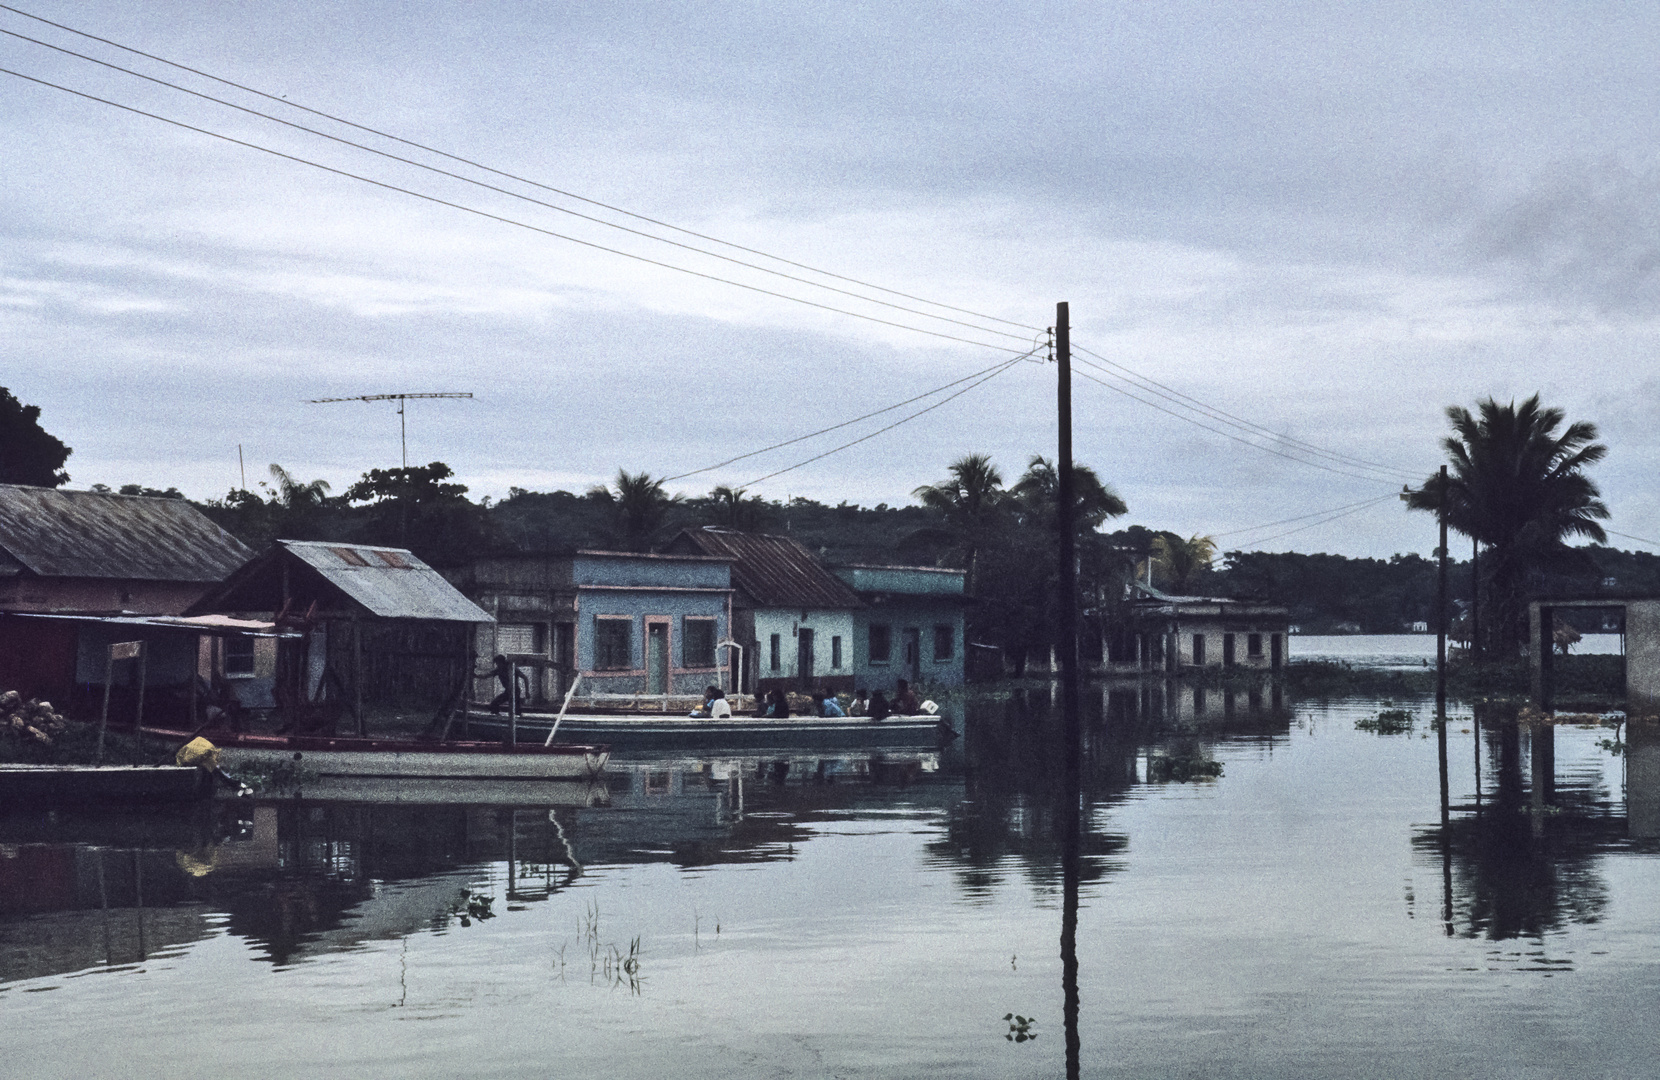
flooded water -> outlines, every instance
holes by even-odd
[[[787,1076],[1049,1077],[1065,1074],[1056,735],[1046,692],[956,702],[966,737],[940,754],[619,759],[606,785],[470,806],[465,791],[440,804],[305,797],[220,806],[198,817],[15,812],[0,821],[0,1074],[34,1077]],[[1408,703],[1407,731],[1376,733],[1379,701],[1299,702],[1158,683],[1089,692],[1078,943],[1079,1059],[1085,1077],[1651,1076],[1660,1041],[1651,1013],[1660,991],[1660,750],[1651,732],[1595,727],[1532,730],[1460,707],[1448,725],[1445,820],[1438,741],[1423,703]]]
[[[1290,636],[1289,655],[1291,660],[1311,660],[1343,662],[1362,667],[1398,670],[1433,668],[1436,660],[1437,640],[1435,633],[1426,634],[1356,635],[1294,635]],[[1616,633],[1587,633],[1571,647],[1575,655],[1619,655],[1623,653],[1623,636]]]

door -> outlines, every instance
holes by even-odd
[[[1280,671],[1283,663],[1283,638],[1279,633],[1270,634],[1271,669],[1276,672]]]
[[[920,682],[920,631],[916,628],[905,628],[904,633],[904,650],[903,661],[908,680],[913,684]]]
[[[652,623],[648,625],[647,652],[648,693],[661,695],[668,693],[668,626],[664,623]]]
[[[1236,634],[1228,633],[1223,635],[1223,666],[1232,668],[1236,663],[1235,645]]]
[[[812,689],[814,677],[814,630],[801,627],[798,632],[798,675],[801,689]]]

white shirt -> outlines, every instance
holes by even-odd
[[[712,699],[709,705],[709,717],[715,719],[731,718],[732,714],[730,705],[726,699],[722,698]]]

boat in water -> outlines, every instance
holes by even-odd
[[[587,780],[601,775],[610,756],[609,746],[570,742],[544,746],[538,741],[509,746],[498,741],[266,734],[209,730],[202,733],[219,751],[219,765],[228,771],[290,769],[311,777],[348,777],[411,780],[509,780],[516,781]],[[147,736],[183,744],[195,737],[191,732],[144,729]]]
[[[958,735],[948,720],[936,715],[889,716],[879,721],[864,717],[829,718],[805,715],[779,719],[738,716],[716,719],[650,713],[617,711],[568,713],[561,717],[551,713],[520,712],[515,718],[471,711],[465,719],[469,736],[507,740],[541,747],[553,731],[553,746],[594,742],[621,749],[657,751],[771,749],[937,749]]]

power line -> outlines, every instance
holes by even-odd
[[[414,198],[647,264],[826,311],[929,336],[1009,353],[1016,352],[1012,348],[898,322],[833,306],[618,249],[355,173],[227,135],[61,85],[0,66],[0,72],[53,89],[226,142]]]
[[[1024,360],[1026,356],[1019,356],[1002,363],[976,381],[941,400],[882,428],[788,467],[757,478],[741,485],[746,488],[808,465],[896,428],[940,407],[1008,370]]]
[[[1629,540],[1637,541],[1641,543],[1660,548],[1660,542],[1605,528],[1604,532],[1608,534],[1622,537]]]
[[[1079,362],[1111,377],[1122,379],[1139,389],[1165,399],[1180,408],[1199,413],[1207,418],[1256,436],[1272,438],[1304,453],[1325,458],[1336,463],[1405,478],[1416,478],[1416,475],[1398,467],[1384,465],[1351,455],[1329,450],[1311,443],[1284,435],[1265,426],[1239,417],[1143,375],[1119,363],[1109,360],[1090,350],[1081,347],[1077,351],[1084,352],[1118,371],[1109,371],[1084,359]]]
[[[1316,517],[1352,508],[1360,508],[1393,497],[1390,495],[1383,495],[1315,512],[1286,518],[1256,526],[1209,534],[1212,538],[1260,531],[1281,525]]]
[[[0,27],[0,33],[229,108],[356,149],[612,229],[777,277],[911,314],[1017,340],[1023,340],[1024,336],[872,297],[770,268],[619,224],[457,173],[385,151],[232,102]]]
[[[1123,395],[1173,417],[1257,450],[1278,456],[1290,461],[1348,477],[1375,483],[1389,483],[1393,486],[1393,481],[1385,481],[1376,476],[1359,474],[1295,456],[1250,440],[1221,429],[1205,424],[1198,420],[1138,396],[1130,391],[1099,378],[1084,370],[1075,369],[1075,373],[1112,391]]]
[[[1331,515],[1321,520],[1264,538],[1250,542],[1248,546],[1257,547],[1293,534],[1324,525],[1360,512],[1370,506],[1397,497],[1393,494],[1381,496],[1354,507]]]
[[[691,476],[712,471],[743,460],[814,438],[886,413],[935,395],[960,384],[992,372],[1008,363],[1001,360],[994,365],[894,404],[807,434],[739,455],[711,465],[666,478],[660,482],[665,484]],[[1025,359],[1030,356],[1029,352],[1016,360]]]
[[[55,22],[8,5],[0,4],[0,10],[4,10],[82,37],[105,44],[110,46],[198,76],[281,104],[343,125],[358,130],[405,145],[503,177],[594,206],[663,228],[764,258],[829,278],[846,282],[931,306],[1022,329],[1041,332],[1041,328],[1019,323],[1014,321],[936,301],[879,285],[856,278],[821,269],[808,264],[789,259],[679,226],[607,203],[508,172],[493,168],[478,161],[446,152],[419,142],[403,138],[332,114],[290,101],[283,97],[265,92],[237,82],[213,75],[200,69],[179,63],[61,23]],[[610,222],[589,218],[616,228],[625,228]],[[861,297],[869,302],[878,303],[886,303],[869,297]],[[922,312],[927,317],[939,319],[944,317]],[[666,243],[675,243],[659,237],[650,237]],[[832,287],[810,283],[819,288],[830,288]],[[769,273],[780,273],[776,271],[757,268]],[[568,213],[576,213],[563,208],[554,207]],[[705,252],[717,258],[727,257]],[[781,275],[796,280],[802,280],[789,275]],[[50,48],[59,48],[56,46],[46,45]],[[280,123],[289,123],[286,121],[276,120]],[[70,53],[78,56],[82,54]],[[231,105],[235,108],[242,107]],[[314,129],[304,128],[309,131]],[[845,290],[833,290],[840,292]]]

